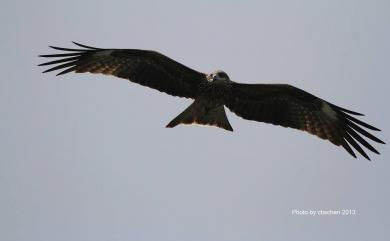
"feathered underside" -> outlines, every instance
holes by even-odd
[[[292,128],[308,132],[321,138],[326,139],[338,146],[340,145],[354,157],[356,156],[351,146],[370,161],[369,157],[360,145],[377,154],[380,154],[375,148],[362,137],[363,136],[375,142],[384,144],[384,142],[367,131],[364,128],[374,131],[380,131],[379,129],[353,117],[352,115],[362,116],[362,114],[336,106],[300,89],[289,85],[279,84],[247,84],[233,83],[232,88],[232,95],[226,105],[231,111],[245,119],[258,121]]]
[[[92,47],[73,42],[82,49],[74,49],[50,46],[53,49],[66,52],[65,53],[42,55],[39,57],[54,58],[59,58],[55,60],[40,64],[39,66],[55,65],[47,70],[43,73],[60,70],[57,75],[65,74],[70,72],[83,73],[87,72],[111,75],[121,78],[127,79],[131,81],[166,93],[175,96],[190,98],[195,98],[198,94],[198,87],[201,82],[206,81],[206,75],[185,66],[166,56],[154,51],[134,49],[104,49]]]
[[[352,116],[362,116],[362,114],[339,107],[300,89],[289,85],[279,84],[244,84],[233,82],[228,82],[229,89],[224,97],[226,106],[233,112],[245,119],[268,123],[298,129],[328,140],[337,146],[341,146],[354,157],[356,156],[351,146],[368,160],[370,159],[361,146],[377,154],[380,154],[372,145],[365,140],[363,136],[375,142],[385,144],[381,140],[365,130],[379,131],[379,129]],[[193,70],[166,56],[154,51],[134,49],[102,49],[74,43],[82,49],[73,49],[49,46],[55,50],[64,51],[64,53],[44,55],[39,57],[52,58],[57,59],[39,65],[41,66],[55,66],[43,72],[60,70],[59,75],[71,72],[82,73],[88,72],[105,74],[127,79],[133,82],[176,96],[196,99],[203,95],[203,86],[212,86],[213,84],[208,82],[206,74]],[[212,99],[212,95],[206,98]]]

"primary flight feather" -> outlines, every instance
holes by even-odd
[[[379,131],[379,129],[352,116],[362,116],[362,114],[339,107],[300,89],[286,84],[245,84],[231,81],[226,73],[222,71],[217,71],[207,74],[196,71],[164,55],[154,51],[134,49],[104,49],[92,47],[73,42],[82,49],[73,49],[50,46],[51,48],[65,52],[59,54],[41,55],[39,57],[59,58],[39,65],[42,66],[55,65],[44,72],[60,70],[59,75],[71,72],[82,73],[88,72],[105,74],[127,79],[133,82],[176,96],[195,99],[192,104],[169,123],[166,127],[174,127],[179,124],[196,124],[216,126],[233,132],[233,130],[226,116],[224,105],[241,118],[302,130],[327,140],[336,145],[341,146],[354,157],[356,156],[351,146],[363,156],[369,160],[368,156],[360,145],[377,154],[379,153],[363,136],[375,142],[385,143],[366,130]]]

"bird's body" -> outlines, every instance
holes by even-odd
[[[51,47],[58,50],[66,51],[67,53],[48,55],[41,55],[41,57],[59,57],[60,59],[41,64],[42,65],[57,65],[45,71],[63,70],[58,74],[64,74],[72,71],[80,73],[86,72],[113,75],[176,96],[194,99],[192,104],[169,123],[166,127],[174,127],[179,124],[196,124],[216,126],[233,132],[233,130],[226,116],[224,105],[239,116],[245,119],[263,122],[302,130],[328,140],[338,146],[343,146],[352,156],[356,157],[350,145],[365,157],[370,159],[358,143],[377,154],[380,153],[366,141],[361,135],[379,143],[385,143],[361,127],[376,131],[380,130],[350,115],[363,115],[356,112],[339,107],[300,89],[286,84],[243,84],[232,81],[224,71],[215,71],[208,75],[189,68],[164,55],[154,51],[134,49],[100,49],[74,43],[84,49],[72,49]]]
[[[196,123],[196,124],[216,126],[233,132],[233,130],[226,116],[224,106],[231,96],[232,90],[232,83],[224,71],[216,71],[206,77],[206,81],[202,82],[199,87],[199,92],[192,105],[191,105],[177,117],[168,124],[167,127],[174,127],[179,124],[191,124]],[[219,74],[226,76],[222,78],[218,78]]]

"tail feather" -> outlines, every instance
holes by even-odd
[[[195,101],[181,113],[170,122],[166,127],[171,129],[179,124],[195,124],[215,126],[226,130],[233,131],[233,130],[227,118],[223,105],[215,108],[205,113],[197,108]]]

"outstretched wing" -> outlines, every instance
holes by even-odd
[[[43,73],[58,70],[63,70],[56,75],[59,75],[71,72],[82,73],[86,72],[107,74],[126,79],[139,84],[153,88],[171,95],[190,98],[195,98],[198,93],[198,87],[201,82],[206,81],[206,75],[189,68],[164,55],[154,51],[134,49],[106,49],[94,48],[73,42],[83,49],[70,49],[50,46],[51,48],[62,51],[67,51],[65,53],[46,55],[40,55],[40,57],[59,58],[59,59],[41,64],[39,66],[56,65]]]
[[[352,115],[362,115],[362,114],[339,107],[329,103],[313,95],[295,87],[289,85],[277,84],[242,84],[232,82],[232,94],[226,105],[230,110],[245,119],[259,121],[306,131],[319,137],[328,140],[337,146],[341,146],[353,156],[356,156],[350,145],[354,147],[359,153],[369,160],[368,156],[361,147],[359,143],[373,152],[379,154],[379,152],[366,141],[361,135],[376,142],[384,144],[384,142],[371,134],[361,127],[376,131],[380,130],[351,116]]]

